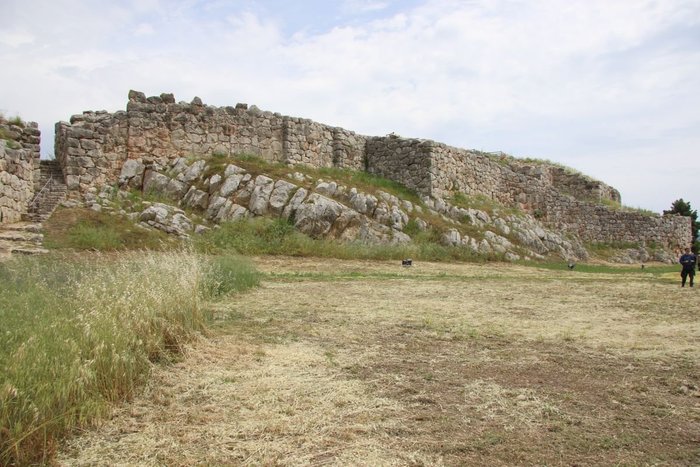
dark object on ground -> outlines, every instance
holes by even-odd
[[[575,268],[576,264],[573,262],[568,262],[567,266],[569,270],[573,270]]]
[[[408,267],[412,266],[412,259],[405,259],[403,260],[402,261],[402,266],[404,267]]]

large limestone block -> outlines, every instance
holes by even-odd
[[[448,230],[442,234],[441,239],[441,243],[446,246],[456,246],[460,245],[462,240],[459,231],[453,228]]]
[[[170,179],[165,189],[165,195],[172,199],[180,200],[184,197],[188,190],[188,185],[184,183],[174,179]]]
[[[196,187],[192,186],[186,194],[182,201],[182,203],[186,206],[194,208],[198,208],[202,210],[206,209],[208,205],[209,197],[208,193],[198,189]]]
[[[249,210],[255,215],[261,216],[267,214],[269,210],[269,205],[270,197],[274,188],[274,180],[263,175],[259,175],[255,180],[249,203]]]
[[[119,178],[119,184],[122,186],[128,185],[135,188],[141,188],[143,181],[143,175],[145,171],[145,166],[141,161],[129,159],[124,162]]]
[[[140,213],[139,218],[140,224],[161,230],[169,234],[173,234],[183,237],[187,237],[193,228],[193,224],[183,211],[172,206],[161,203],[153,203]]]
[[[219,196],[210,196],[209,203],[206,212],[206,217],[212,220],[217,218],[227,202],[230,203],[226,198]]]
[[[246,176],[250,179],[250,175],[246,174],[238,173],[232,173],[226,177],[224,181],[219,189],[219,195],[223,197],[227,198],[233,194],[239,187],[244,180]]]
[[[177,176],[178,180],[184,183],[190,184],[200,178],[205,169],[206,165],[206,161],[202,160],[197,160],[191,165],[183,172]]]
[[[294,194],[283,210],[281,217],[285,219],[290,219],[296,216],[296,211],[306,198],[308,191],[304,188],[299,188]]]
[[[312,193],[307,200],[300,205],[296,211],[295,220],[295,227],[303,233],[313,238],[323,238],[329,233],[334,223],[338,218],[346,207],[339,203],[317,193]]]
[[[150,169],[145,172],[143,180],[143,193],[155,193],[164,194],[167,186],[171,179],[164,175],[153,170]]]
[[[273,214],[278,216],[281,215],[290,198],[291,194],[299,187],[291,183],[283,180],[279,180],[274,184],[274,188],[271,194],[269,203],[270,211]]]
[[[349,193],[349,202],[351,207],[361,213],[370,216],[372,216],[378,204],[378,199],[372,195],[370,195],[359,192],[354,188],[352,188]]]
[[[248,172],[244,169],[233,164],[229,164],[226,168],[224,173],[224,177],[228,177],[235,174],[244,174]]]

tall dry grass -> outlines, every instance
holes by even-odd
[[[90,424],[105,414],[111,401],[130,398],[148,376],[152,363],[173,358],[181,351],[183,344],[204,328],[207,318],[203,303],[214,295],[255,285],[256,279],[250,268],[235,260],[212,264],[203,257],[190,252],[150,253],[92,256],[89,260],[58,258],[22,259],[0,264],[0,317],[3,345],[0,349],[0,465],[44,463],[50,460],[58,440],[70,431]],[[237,273],[250,279],[240,281]]]

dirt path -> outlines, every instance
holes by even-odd
[[[272,465],[601,465],[622,464],[696,465],[700,463],[700,290],[679,289],[675,284],[637,272],[622,275],[548,271],[502,265],[420,264],[410,270],[383,263],[261,258],[255,262],[268,276],[260,289],[217,305],[218,325],[211,338],[195,342],[184,361],[167,368],[157,368],[145,394],[117,411],[102,427],[71,441],[58,459],[64,465],[189,465],[195,464]]]

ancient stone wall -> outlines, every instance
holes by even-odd
[[[488,197],[506,205],[517,207],[535,215],[546,224],[593,242],[636,242],[657,244],[673,248],[690,242],[690,230],[683,221],[611,209],[596,204],[600,199],[619,203],[620,196],[618,191],[602,183],[553,165],[531,164],[508,157],[494,157],[481,152],[456,148],[432,141],[402,138],[395,135],[383,137],[365,137],[346,130],[303,119],[267,112],[245,104],[221,108],[204,105],[198,97],[190,103],[176,102],[171,93],[148,98],[141,92],[130,91],[126,113],[87,112],[57,125],[56,154],[64,169],[68,186],[76,196],[117,181],[124,163],[129,160],[129,178],[143,176],[144,167],[149,164],[164,166],[179,157],[248,154],[256,155],[268,161],[322,167],[339,167],[365,170],[397,181],[425,196],[448,198],[458,192]]]
[[[333,127],[333,166],[355,170],[365,170],[366,166],[366,151],[367,137],[355,133],[338,127]]]
[[[127,157],[127,147],[128,133],[127,116],[125,112],[108,113],[104,111],[86,112],[72,117],[70,123],[60,122],[56,124],[55,155],[61,166],[69,192],[82,193],[93,191],[102,186],[115,183],[119,172]]]
[[[566,168],[545,163],[530,163],[513,160],[507,164],[516,171],[542,180],[546,180],[547,184],[561,193],[566,194],[583,201],[606,201],[616,204],[621,204],[621,197],[619,191],[612,187],[601,182]]]
[[[448,198],[458,192],[474,196],[484,196],[510,206],[515,206],[537,216],[547,226],[576,235],[585,242],[614,243],[641,243],[678,249],[690,243],[690,220],[686,217],[665,217],[609,208],[594,201],[607,200],[619,203],[620,195],[614,188],[555,166],[512,163],[507,159],[489,157],[483,153],[456,148],[431,141],[391,137],[369,138],[367,146],[368,170],[395,180],[424,195],[435,197]]]
[[[239,104],[235,107],[224,107],[220,108],[204,105],[199,98],[194,98],[191,103],[180,102],[176,103],[172,93],[147,98],[142,93],[131,91],[127,107],[128,139],[128,158],[141,160],[146,163],[157,161],[162,164],[179,157],[193,156],[200,157],[215,154],[231,155],[244,153],[258,156],[268,161],[281,161],[283,145],[283,119],[282,115],[259,111],[254,105],[250,109],[244,104]]]
[[[334,133],[332,128],[306,119],[286,117],[284,121],[284,152],[283,157],[285,162],[295,164],[299,163],[316,167],[333,167],[334,157],[333,137]]]
[[[56,130],[56,154],[65,169],[68,187],[74,194],[85,193],[93,187],[117,182],[122,165],[127,159],[146,164],[156,163],[162,166],[179,157],[204,157],[216,154],[230,155],[245,154],[258,156],[269,162],[304,164],[319,167],[342,167],[360,170],[365,166],[365,137],[346,130],[303,119],[262,111],[256,107],[238,103],[235,107],[216,107],[204,105],[198,97],[190,103],[177,102],[171,93],[147,98],[142,92],[130,91],[127,111],[110,114],[103,112],[87,112],[72,117],[70,123],[58,122]]]
[[[421,194],[431,196],[433,191],[433,183],[431,169],[431,158],[433,143],[425,140],[401,138],[394,135],[390,135],[386,137],[372,137],[367,139],[366,146],[366,170],[371,173],[379,175],[396,181]]]
[[[28,206],[35,192],[42,188],[38,186],[39,180],[40,136],[37,123],[33,122],[12,122],[0,117],[0,170],[0,223],[12,223],[20,220],[23,214],[27,212]]]

